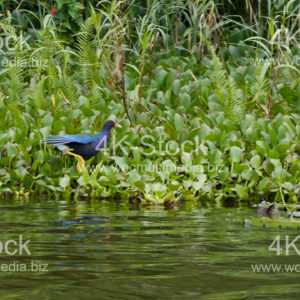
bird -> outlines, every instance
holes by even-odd
[[[65,154],[68,154],[73,156],[78,160],[77,167],[78,172],[82,172],[85,162],[94,156],[102,149],[106,146],[110,138],[110,130],[115,127],[121,128],[121,125],[109,119],[104,125],[102,129],[98,134],[84,135],[79,134],[77,135],[70,135],[48,136],[45,141],[48,146],[54,146]]]
[[[257,213],[264,217],[274,218],[276,217],[280,217],[280,214],[278,210],[274,204],[271,205],[266,207],[262,207],[258,209]]]

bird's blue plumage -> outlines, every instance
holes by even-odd
[[[72,149],[72,152],[81,156],[86,160],[90,159],[92,157],[98,153],[101,149],[105,147],[110,138],[110,132],[111,128],[115,127],[116,122],[112,121],[107,121],[104,126],[100,133],[96,134],[88,135],[68,135],[54,136],[50,136],[46,138],[46,144],[54,146],[63,152],[67,149]]]
[[[71,135],[55,136],[51,136],[47,137],[46,142],[48,145],[53,144],[51,145],[59,144],[63,144],[75,142],[76,143],[87,144],[95,141],[100,137],[101,133],[97,134],[89,135]]]

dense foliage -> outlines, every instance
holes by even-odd
[[[265,197],[279,201],[299,201],[300,156],[300,89],[299,6],[298,1],[279,1],[275,4],[268,0],[263,8],[248,0],[242,8],[240,16],[233,15],[239,8],[222,1],[62,1],[54,1],[18,4],[10,1],[2,2],[0,70],[0,144],[2,148],[0,166],[0,193],[16,193],[24,196],[30,193],[98,196],[103,197],[135,195],[138,199],[159,203],[182,199],[189,200],[209,198],[219,201],[230,198],[243,199],[258,199]],[[101,151],[81,174],[77,172],[74,158],[62,155],[41,142],[50,134],[97,133],[107,119],[116,119],[124,128],[114,131],[110,144],[110,151]]]

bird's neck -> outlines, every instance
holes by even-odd
[[[96,135],[99,137],[101,137],[105,135],[107,138],[108,140],[110,137],[110,129],[106,128],[104,128]]]

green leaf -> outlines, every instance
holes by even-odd
[[[70,177],[67,175],[65,175],[65,176],[59,179],[59,185],[63,188],[67,188],[65,187],[69,186],[70,182]]]
[[[264,141],[256,141],[257,146],[257,150],[263,155],[267,157],[269,153],[269,148],[268,144]]]
[[[199,133],[199,137],[202,142],[206,137],[207,136],[210,134],[210,127],[205,124],[203,124],[200,126]]]
[[[255,130],[251,127],[250,127],[248,128],[247,128],[245,132],[245,137],[246,135],[247,140],[253,143],[257,140],[257,134]]]
[[[43,118],[43,122],[45,126],[52,126],[53,121],[53,117],[49,114],[45,115]]]
[[[238,47],[237,47],[230,45],[228,49],[230,54],[231,54],[231,56],[235,58],[239,58],[241,55],[239,52]]]
[[[130,173],[128,178],[128,182],[131,184],[135,183],[136,182],[140,181],[141,177],[140,176],[137,172],[134,171]]]
[[[181,85],[180,80],[177,79],[173,81],[172,86],[172,90],[174,94],[178,96],[178,95],[180,91]]]
[[[127,170],[128,168],[128,164],[127,160],[123,157],[116,157],[114,158],[116,163],[119,166],[123,172]]]
[[[138,147],[133,147],[132,150],[133,157],[133,161],[138,162],[140,161],[141,157],[141,149]]]
[[[198,181],[194,182],[192,185],[192,186],[195,190],[199,190],[203,187],[205,182],[207,178],[208,177],[204,174],[201,174],[197,176]]]
[[[274,174],[275,174],[275,178],[279,181],[278,182],[282,184],[284,180],[285,176],[285,171],[280,167],[275,167]]]
[[[187,109],[189,107],[191,103],[191,99],[190,95],[187,94],[187,93],[183,93],[179,95],[179,97],[181,101],[181,102],[185,109]]]
[[[287,144],[279,144],[275,146],[274,149],[280,153],[287,153],[288,150],[290,146]]]
[[[156,81],[161,85],[163,84],[165,79],[168,74],[168,72],[163,69],[160,69],[156,75]]]
[[[226,167],[221,171],[220,176],[220,180],[224,182],[225,181],[226,181],[229,175],[229,171],[228,167]]]
[[[270,149],[269,152],[269,158],[274,159],[279,159],[280,156],[278,152],[272,149]]]
[[[63,166],[62,158],[57,156],[52,156],[49,161],[49,163],[51,167],[54,172],[57,172],[62,170]]]
[[[176,166],[173,161],[168,159],[168,160],[163,161],[161,165],[162,167],[163,172],[166,174],[170,174],[175,172],[176,170]]]
[[[8,143],[7,146],[7,154],[9,157],[13,157],[16,156],[18,151],[17,150],[16,146],[10,143]]]
[[[174,117],[174,121],[175,127],[176,130],[181,129],[184,127],[184,120],[182,116],[177,113],[176,113]]]
[[[148,115],[146,113],[142,112],[143,113],[140,113],[138,117],[142,123],[146,124],[150,122]]]
[[[166,191],[167,190],[166,185],[159,183],[155,183],[151,184],[147,184],[145,185],[145,189],[146,193],[149,193],[150,191],[157,192],[162,192],[162,193]]]
[[[261,159],[259,155],[254,155],[250,160],[250,165],[255,169],[259,169],[257,168],[261,167]]]
[[[248,191],[247,187],[241,186],[243,185],[236,184],[235,187],[235,189],[239,197],[244,200],[248,198]]]
[[[235,164],[234,169],[238,174],[242,174],[241,173],[249,170],[250,168],[251,167],[247,164],[237,164],[239,163]]]
[[[219,149],[215,149],[212,153],[210,157],[210,161],[211,163],[218,164],[222,159],[222,153]]]
[[[261,191],[265,189],[269,182],[269,179],[267,178],[263,178],[260,182],[258,186],[258,190]]]
[[[230,149],[230,156],[233,162],[239,163],[242,159],[243,156],[242,151],[239,147],[233,146]]]

